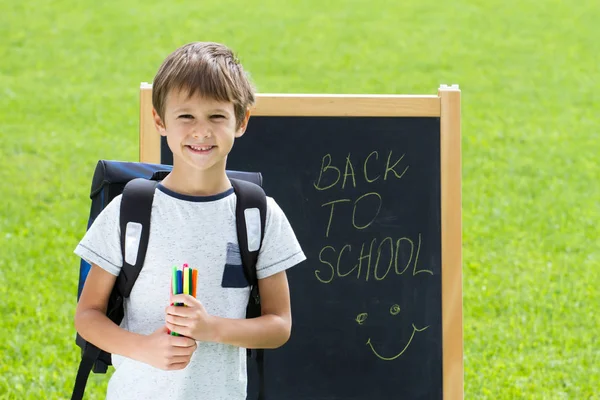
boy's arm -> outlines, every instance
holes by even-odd
[[[78,333],[87,341],[94,344],[101,349],[110,353],[122,355],[126,357],[136,359],[140,341],[140,335],[129,332],[119,327],[106,316],[106,312],[109,298],[117,277],[92,263],[92,267],[87,278],[76,308],[75,319],[75,327]]]
[[[261,307],[262,315],[256,318],[236,320],[217,318],[216,323],[217,341],[246,348],[261,348],[266,349],[280,347],[288,341],[291,331],[291,311],[289,290],[286,272],[282,271],[269,277],[258,281],[261,300]]]
[[[171,306],[167,307],[167,327],[174,331],[197,340],[221,343],[246,348],[260,348],[267,349],[280,347],[289,340],[291,329],[291,313],[289,289],[286,272],[282,271],[259,281],[262,315],[256,318],[246,319],[231,319],[209,315],[199,301],[192,296],[184,295],[172,296],[172,302],[183,303],[189,307]]]

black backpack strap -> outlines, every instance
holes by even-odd
[[[123,190],[120,209],[120,223],[121,245],[123,260],[123,265],[117,280],[117,288],[120,294],[125,298],[129,297],[134,284],[143,266],[148,245],[150,228],[151,212],[155,189],[159,182],[142,178],[137,178],[128,182]],[[126,236],[127,226],[129,222],[141,224],[141,234],[139,240],[138,252],[135,258],[135,263],[129,263],[126,256]]]
[[[116,307],[122,307],[123,298],[128,297],[139,274],[143,265],[147,249],[149,238],[151,211],[155,189],[158,182],[141,178],[137,178],[128,182],[123,190],[120,211],[121,248],[123,259],[123,265],[117,280],[115,289],[111,295],[116,297]],[[89,342],[85,344],[76,378],[71,400],[82,400],[88,378],[91,371],[103,351]],[[141,226],[141,232],[136,260],[134,264],[127,263],[125,254],[126,230],[128,222],[138,222]],[[115,318],[112,314],[116,310],[109,310],[108,315],[111,319]]]
[[[257,349],[256,352],[257,371],[258,377],[258,395],[257,400],[264,400],[265,396],[264,361],[264,349]]]
[[[82,355],[75,381],[74,388],[72,393],[71,400],[82,400],[84,395],[85,389],[89,375],[93,367],[101,352],[99,348],[89,343],[87,343]]]
[[[237,197],[236,212],[236,224],[239,248],[245,275],[251,287],[250,300],[247,309],[247,318],[253,318],[261,315],[260,296],[258,288],[258,282],[256,268],[257,259],[264,236],[266,221],[267,204],[265,192],[260,186],[246,181],[230,178],[233,187]],[[246,223],[246,210],[251,209],[258,209],[260,218],[260,243],[250,251],[248,239],[248,231]],[[258,373],[259,387],[258,400],[264,400],[264,349],[255,349]],[[248,350],[249,355],[252,353]]]
[[[238,241],[244,272],[247,279],[251,287],[251,297],[247,311],[247,317],[252,318],[260,316],[260,299],[258,291],[258,283],[256,269],[256,265],[260,248],[263,239],[266,220],[266,197],[265,193],[261,187],[255,184],[246,181],[230,178],[233,187],[237,197],[236,214],[236,221]],[[246,211],[252,209],[258,209],[260,217],[260,243],[251,250],[249,249],[248,232],[246,222]]]

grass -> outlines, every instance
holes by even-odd
[[[387,2],[382,0],[319,2],[311,0],[246,2],[162,2],[150,1],[90,2],[34,0],[7,3],[0,14],[0,199],[0,284],[2,328],[0,335],[0,399],[57,399],[69,397],[78,361],[72,321],[76,297],[77,259],[71,252],[83,233],[89,209],[88,190],[95,161],[102,158],[137,160],[138,90],[140,81],[151,81],[163,57],[181,44],[195,40],[219,40],[236,49],[261,92],[308,93],[373,93],[434,94],[441,83],[459,83],[462,90],[465,399],[600,399],[600,347],[598,343],[600,283],[600,186],[597,71],[600,64],[600,8],[595,1],[472,0]],[[105,376],[90,376],[89,399],[103,398]]]

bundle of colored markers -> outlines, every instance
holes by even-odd
[[[198,270],[191,268],[187,264],[183,264],[183,267],[174,266],[171,281],[171,292],[173,295],[180,294],[187,294],[196,297]],[[174,332],[169,333],[174,336],[178,336],[180,335]],[[176,306],[183,306],[183,303],[175,303]]]

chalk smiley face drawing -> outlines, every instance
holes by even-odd
[[[412,342],[417,332],[422,332],[429,328],[429,325],[422,328],[417,328],[414,323],[411,323],[413,330],[409,339],[400,352],[392,356],[387,357],[380,354],[374,347],[370,336],[367,341],[366,344],[371,350],[374,355],[378,358],[384,361],[391,361],[395,360],[405,353],[408,348]],[[359,325],[363,325],[366,321],[368,317],[368,313],[359,313],[355,319],[355,320]],[[399,314],[401,310],[400,306],[397,304],[395,304],[390,307],[390,315],[395,316]]]

